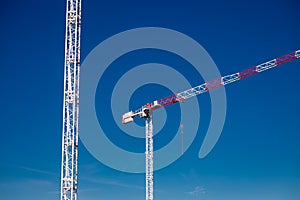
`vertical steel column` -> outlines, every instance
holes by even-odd
[[[81,0],[66,0],[66,24],[65,47],[64,79],[64,95],[63,110],[62,145],[62,153],[61,176],[61,200],[77,200],[78,169],[78,125],[79,103],[79,85],[80,63],[80,51],[81,5]]]
[[[152,113],[149,118],[146,118],[146,159],[146,200],[153,200],[153,130],[152,117]]]

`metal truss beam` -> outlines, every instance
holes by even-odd
[[[81,5],[81,0],[66,0],[66,24],[65,47],[64,79],[64,90],[63,113],[62,148],[61,180],[61,193],[60,200],[77,200],[78,169],[78,125],[79,103],[79,85],[80,63],[80,51]]]

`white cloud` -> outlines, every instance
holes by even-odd
[[[20,199],[24,199],[25,196],[26,198],[27,199],[36,200],[41,198],[42,196],[44,200],[45,200],[57,198],[59,197],[59,189],[58,185],[55,181],[39,179],[37,178],[19,178],[21,179],[2,181],[4,182],[0,182],[0,195],[1,199],[12,200]]]
[[[34,168],[23,166],[20,167],[20,168],[25,170],[28,171],[37,173],[41,174],[52,175],[57,175],[57,173],[52,172],[44,170]]]
[[[127,184],[119,181],[118,181],[110,179],[96,178],[98,179],[92,178],[81,177],[81,179],[94,183],[96,183],[108,185],[117,186],[125,188],[129,188],[136,189],[144,190],[146,188],[138,185]]]
[[[203,195],[207,193],[207,190],[202,186],[196,186],[192,191],[186,192],[188,194],[192,196]]]

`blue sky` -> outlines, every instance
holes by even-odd
[[[198,159],[198,152],[203,140],[210,116],[210,100],[207,93],[197,98],[200,104],[201,116],[200,128],[194,141],[184,155],[168,167],[155,172],[155,199],[191,200],[248,199],[295,200],[300,198],[300,146],[299,116],[300,108],[299,80],[300,64],[298,60],[227,86],[226,85],[227,113],[224,128],[217,144],[211,153],[203,159]],[[1,125],[0,198],[5,200],[28,199],[59,199],[60,186],[61,141],[63,90],[64,41],[65,29],[65,3],[61,1],[20,1],[2,2],[0,10],[2,30],[0,39],[1,45]],[[296,0],[276,1],[186,1],[118,2],[82,1],[82,32],[81,49],[83,61],[93,48],[106,39],[118,33],[129,29],[149,26],[169,28],[183,33],[194,39],[204,47],[213,59],[222,75],[234,73],[298,49],[300,44],[300,28],[298,24],[300,4]],[[144,198],[144,174],[133,174],[121,172],[110,168],[96,160],[80,142],[79,151],[79,199],[89,200],[104,199],[126,199],[135,200]],[[130,106],[137,108],[153,95],[163,97],[169,92],[155,86],[149,86],[146,90],[151,95],[143,97],[143,87],[136,94],[136,98]],[[201,84],[203,80],[198,81],[191,71],[186,71],[193,85]],[[173,58],[160,56],[159,61],[171,64]],[[139,61],[147,60],[147,52],[140,52]],[[116,141],[115,144],[126,146],[130,141]],[[162,139],[155,141],[157,145],[164,145],[167,141]],[[134,151],[140,151],[138,144],[136,149],[127,146]],[[107,88],[111,87],[107,77]],[[96,95],[103,95],[100,90]],[[116,128],[112,124],[111,131]],[[96,108],[101,110],[101,104]]]

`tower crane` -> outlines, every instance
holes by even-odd
[[[66,21],[65,50],[64,73],[64,92],[62,136],[62,152],[61,175],[61,189],[60,200],[77,200],[78,169],[78,125],[79,103],[79,85],[80,63],[80,44],[81,22],[81,0],[66,0]]]
[[[135,111],[131,111],[123,114],[122,119],[122,123],[125,124],[132,122],[134,118],[138,116],[145,119],[146,137],[146,149],[145,153],[146,157],[146,200],[153,200],[153,168],[154,170],[153,161],[154,156],[153,149],[153,132],[152,115],[154,110],[173,104],[179,102],[184,102],[188,99],[195,96],[225,85],[238,81],[250,76],[273,68],[296,59],[300,58],[300,50],[298,50],[266,62],[259,65],[254,66],[239,72],[221,77],[218,78],[209,82],[207,82],[197,86],[167,97],[162,99],[156,100],[143,106],[139,109]]]

